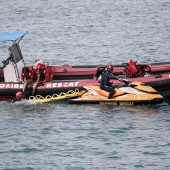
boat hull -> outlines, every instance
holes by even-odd
[[[43,84],[39,84],[35,92],[35,94],[38,94],[45,97],[45,96],[49,95],[58,94],[62,92],[66,92],[70,90],[74,90],[76,89],[80,90],[84,90],[83,86],[90,85],[94,85],[99,86],[100,84],[101,83],[97,80],[91,80],[85,79],[87,80],[72,80],[62,81],[58,80],[50,82],[47,82]],[[159,76],[152,76],[137,78],[127,78],[127,80],[129,80],[131,82],[137,81],[145,83],[145,84],[150,86],[157,90],[160,94],[166,98],[170,98],[170,75],[168,74],[163,74]],[[22,91],[23,87],[23,84],[14,82],[7,83],[1,82],[0,85],[0,100],[4,100],[11,99],[15,97],[16,92],[21,91]],[[123,85],[123,83],[117,80],[114,80],[112,81],[115,87],[117,87]]]
[[[97,70],[99,66],[100,65],[80,65],[74,66],[64,65],[62,66],[51,66],[51,67],[53,71],[53,79],[56,80],[71,80],[88,79],[93,79],[96,74]],[[170,62],[165,62],[163,63],[145,63],[145,65],[148,65],[151,69],[151,74],[157,75],[156,74],[170,73]],[[114,74],[117,75],[125,77],[124,71],[124,69],[127,63],[123,63],[122,65],[114,65]],[[101,67],[107,66],[105,65],[101,65]],[[142,63],[141,65],[143,65]]]
[[[96,74],[99,65],[82,65],[72,66],[65,64],[67,65],[59,66],[50,66],[53,72],[53,80],[77,80],[93,79]],[[155,75],[158,74],[165,74],[170,73],[170,62],[165,62],[163,63],[145,63],[145,65],[148,65],[151,69],[151,74]],[[114,65],[114,74],[117,75],[125,77],[124,71],[125,65],[128,63],[125,63],[121,65]],[[4,80],[4,74],[2,66],[0,69],[0,82],[3,82]],[[103,67],[107,65],[101,65]]]

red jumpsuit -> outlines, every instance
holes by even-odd
[[[23,67],[22,69],[21,78],[23,81],[28,80],[32,80],[33,81],[35,77],[35,75],[33,67],[29,66],[30,67]]]
[[[36,68],[35,71],[36,74],[40,74],[40,81],[45,82],[51,82],[53,79],[53,74],[52,70],[48,65],[40,63],[38,63]]]

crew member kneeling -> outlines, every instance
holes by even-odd
[[[48,65],[40,63],[38,63],[36,68],[35,71],[36,76],[40,74],[40,82],[38,83],[51,82],[53,79],[53,74],[52,70]]]
[[[34,74],[35,76],[34,69],[31,67],[24,67],[22,68],[21,79],[22,81],[31,80],[33,81],[34,79]]]

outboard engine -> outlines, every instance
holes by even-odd
[[[21,51],[19,45],[19,43],[14,43],[9,49],[10,56],[9,57],[7,60],[3,60],[2,63],[3,63],[4,75],[4,81],[7,82],[17,82],[17,79],[21,79],[21,75],[22,69],[25,65]]]
[[[144,77],[146,73],[150,74],[151,72],[151,68],[147,65],[141,65],[137,64],[137,61],[135,61],[129,60],[127,64],[124,69],[124,71],[123,71],[127,78],[128,77]]]

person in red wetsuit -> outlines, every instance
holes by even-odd
[[[35,71],[36,76],[40,75],[40,82],[38,83],[51,82],[53,79],[53,74],[52,70],[48,65],[40,63],[38,63],[36,68]]]
[[[23,81],[28,80],[32,80],[33,81],[35,77],[34,69],[31,67],[24,67],[22,68],[21,79]]]

